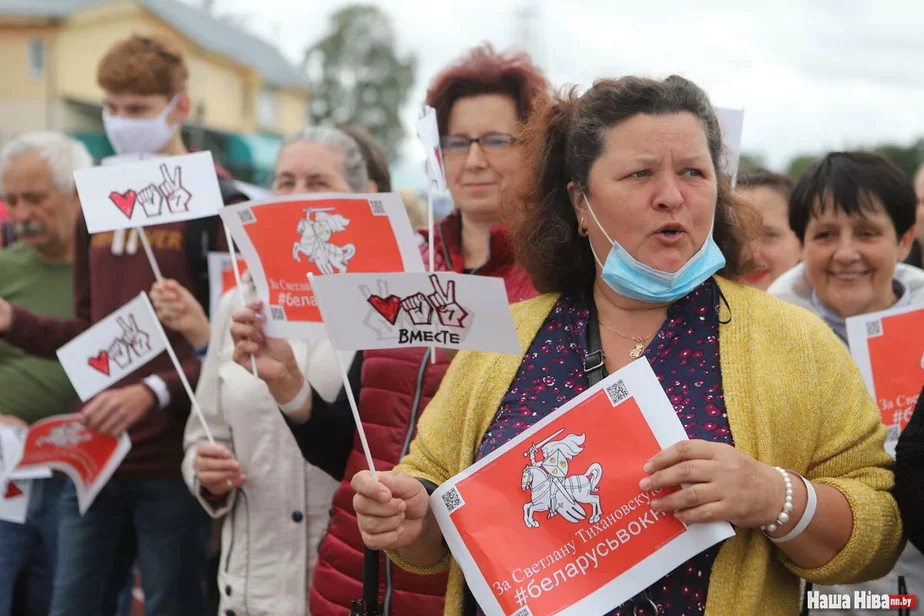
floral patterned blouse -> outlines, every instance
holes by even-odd
[[[690,438],[733,444],[725,407],[719,358],[719,288],[711,278],[669,307],[665,323],[644,352]],[[484,457],[589,387],[589,381],[583,370],[583,360],[587,351],[587,325],[589,314],[585,296],[565,294],[559,299],[529,349],[516,376],[479,448],[478,459]],[[658,606],[660,614],[672,616],[693,616],[704,614],[711,569],[719,549],[717,545],[699,554],[665,576],[644,593]],[[627,601],[606,616],[633,616],[633,603]]]

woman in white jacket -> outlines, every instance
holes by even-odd
[[[242,305],[238,289],[224,295],[216,321],[210,328],[201,307],[189,292],[170,280],[152,288],[152,301],[163,323],[181,332],[205,357],[196,396],[216,443],[209,443],[197,416],[191,414],[185,429],[183,476],[192,493],[213,518],[223,518],[218,586],[220,594],[220,614],[238,616],[307,615],[307,593],[317,555],[317,547],[327,528],[332,498],[339,483],[333,476],[338,472],[306,464],[282,413],[264,383],[232,360],[234,346],[228,330],[232,313]],[[354,140],[336,129],[309,128],[285,141],[277,160],[274,194],[317,192],[365,192],[370,187],[365,162]],[[346,404],[340,373],[329,342],[289,340],[289,344],[311,387],[312,406]],[[246,273],[242,280],[243,301],[248,305],[257,299],[252,279]],[[354,353],[341,353],[341,361],[351,366]]]
[[[892,308],[924,306],[924,271],[901,263],[907,256],[914,238],[916,197],[911,183],[898,168],[881,156],[862,152],[834,152],[819,160],[802,175],[792,192],[789,204],[790,225],[803,244],[802,263],[781,276],[768,289],[769,293],[819,315],[846,345],[846,318]],[[849,586],[813,587],[816,592],[853,595],[856,590],[876,594],[921,594],[924,590],[924,555],[909,544],[890,574],[878,580]],[[871,616],[878,612],[853,608],[835,613]],[[894,456],[897,435],[890,434],[885,448]],[[828,614],[822,611],[811,610],[811,614]]]

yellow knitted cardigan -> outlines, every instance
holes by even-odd
[[[717,278],[731,310],[731,322],[720,326],[720,362],[727,413],[736,448],[762,462],[797,471],[815,483],[831,485],[845,495],[853,512],[853,530],[847,545],[832,561],[814,570],[797,567],[757,529],[736,528],[736,535],[723,543],[711,572],[706,609],[707,616],[752,615],[782,616],[799,613],[799,577],[818,584],[853,583],[878,578],[890,571],[905,544],[898,508],[889,491],[893,484],[892,461],[883,448],[886,430],[851,357],[829,328],[815,315],[758,291]],[[472,464],[480,444],[521,364],[521,357],[462,351],[452,364],[437,394],[421,417],[416,438],[397,469],[439,485]],[[525,353],[559,297],[552,293],[512,306],[520,342]],[[444,616],[462,616],[463,573],[450,555],[431,567],[414,567],[390,551],[389,556],[405,570],[425,574],[450,569]],[[723,305],[722,321],[730,316]]]

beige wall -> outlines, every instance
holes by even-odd
[[[309,98],[307,94],[294,91],[277,90],[276,95],[276,132],[286,135],[293,133],[303,128],[308,124],[307,115],[307,103]]]
[[[0,26],[0,66],[2,66],[2,78],[0,78],[0,98],[24,101],[41,100],[47,96],[49,78],[52,67],[53,44],[55,31],[51,28],[31,27],[23,28]],[[30,72],[30,42],[34,39],[42,40],[45,45],[45,63],[43,75],[33,76]]]
[[[59,96],[96,104],[102,100],[102,92],[95,81],[98,62],[113,44],[135,32],[150,33],[150,28],[139,5],[132,3],[117,3],[76,12],[64,25],[58,38],[57,51],[57,87]]]

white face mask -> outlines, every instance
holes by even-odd
[[[149,119],[135,119],[112,116],[104,110],[102,115],[105,131],[113,148],[118,155],[133,154],[152,154],[161,151],[173,137],[180,125],[170,127],[166,119],[174,107],[179,95],[176,95],[157,117]]]

